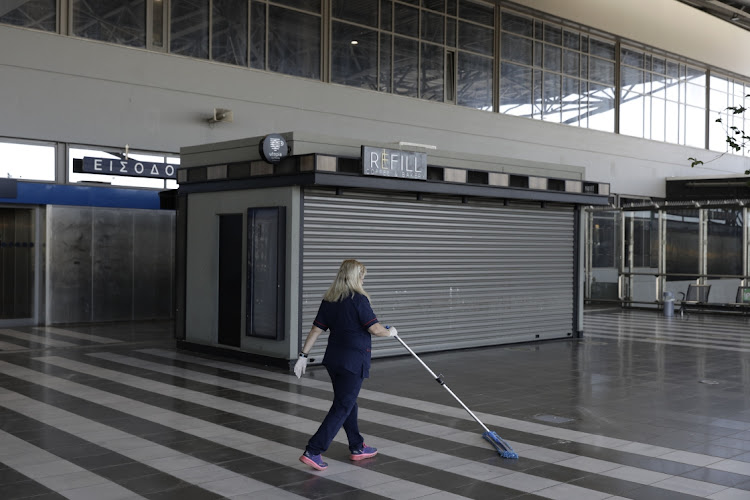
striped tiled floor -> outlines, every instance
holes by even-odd
[[[587,313],[585,339],[425,355],[425,360],[490,428],[512,444],[521,459],[503,460],[481,437],[481,429],[411,357],[376,360],[360,397],[360,424],[368,444],[380,448],[378,457],[351,464],[344,436],[340,435],[325,455],[330,469],[319,473],[297,461],[302,449],[330,406],[331,388],[325,370],[313,367],[301,381],[280,369],[175,351],[168,324],[116,325],[58,329],[3,329],[0,341],[23,347],[0,352],[0,499],[236,499],[572,499],[750,499],[750,357],[742,337],[749,325],[747,318],[691,315],[688,320],[667,319],[648,311],[593,310]]]
[[[588,338],[614,339],[665,345],[684,346],[706,349],[725,350],[735,352],[750,352],[750,316],[741,316],[692,313],[683,316],[665,317],[659,313],[645,314],[641,311],[630,311],[618,309],[606,309],[606,310],[586,315],[585,331]]]
[[[166,333],[171,327],[169,323],[163,322],[153,323],[131,323],[113,324],[104,329],[99,326],[88,325],[68,328],[52,327],[36,327],[0,328],[0,353],[11,351],[21,351],[59,347],[80,347],[115,344],[129,342],[136,342],[151,341],[155,338],[163,339]],[[99,331],[103,332],[101,336],[95,333]]]

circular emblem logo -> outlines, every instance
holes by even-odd
[[[289,149],[287,141],[279,134],[269,134],[260,142],[260,153],[262,158],[267,162],[275,164],[278,163],[289,154]]]

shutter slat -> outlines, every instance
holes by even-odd
[[[312,323],[323,295],[334,278],[342,260],[352,258],[362,261],[369,268],[365,285],[381,323],[396,325],[413,350],[424,352],[565,337],[572,333],[573,287],[574,212],[570,207],[558,206],[549,208],[460,204],[440,200],[418,201],[406,196],[336,195],[326,191],[309,189],[304,193],[302,322],[304,335]],[[373,357],[403,355],[404,348],[390,339],[373,339]],[[328,335],[322,334],[310,355],[321,361]]]

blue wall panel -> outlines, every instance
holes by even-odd
[[[22,182],[18,181],[17,186],[17,196],[13,198],[0,198],[0,203],[47,205],[63,205],[153,209],[160,209],[160,204],[158,191],[123,188],[68,185]]]

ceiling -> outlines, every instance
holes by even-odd
[[[750,0],[677,0],[683,3],[694,7],[746,30],[750,31]]]

